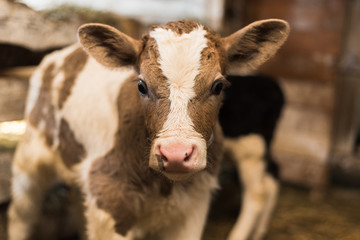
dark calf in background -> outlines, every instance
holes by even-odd
[[[226,138],[225,144],[228,155],[233,159],[237,166],[239,175],[239,179],[243,189],[241,215],[237,222],[236,231],[231,232],[230,239],[261,239],[266,232],[272,212],[276,203],[279,188],[278,177],[278,167],[272,158],[270,151],[271,144],[274,134],[284,103],[284,95],[278,83],[273,78],[262,76],[228,76],[227,79],[231,82],[232,86],[227,89],[225,101],[219,116],[223,131]]]
[[[264,138],[266,145],[266,154],[267,172],[277,178],[278,176],[278,169],[277,165],[273,160],[269,151],[270,145],[274,135],[275,130],[285,102],[283,91],[275,79],[265,76],[253,75],[255,76],[228,76],[227,80],[231,82],[231,87],[226,90],[226,97],[222,108],[219,117],[223,129],[224,135],[228,138],[236,138],[251,134],[259,134]]]

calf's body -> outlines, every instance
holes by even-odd
[[[278,173],[278,166],[271,156],[270,149],[273,137],[284,103],[284,98],[283,93],[278,83],[273,79],[269,77],[255,75],[253,76],[228,76],[227,78],[231,83],[231,87],[226,90],[226,97],[222,108],[219,115],[219,119],[222,127],[225,138],[225,150],[227,154],[236,164],[243,194],[241,200],[241,211],[236,223],[230,234],[229,239],[261,239],[266,233],[270,218],[276,202],[279,188]]]
[[[14,177],[12,186],[13,198],[9,213],[9,239],[27,239],[39,216],[45,191],[55,183],[60,181],[79,186],[84,196],[86,227],[86,234],[89,239],[200,239],[205,222],[211,194],[217,187],[217,175],[223,152],[223,136],[217,117],[223,100],[223,90],[228,84],[225,74],[237,71],[243,72],[255,68],[276,52],[288,35],[288,25],[282,20],[258,21],[226,38],[222,38],[194,21],[181,21],[153,27],[142,40],[136,40],[106,25],[94,24],[84,25],[79,31],[80,45],[76,44],[46,57],[32,77],[26,112],[27,127],[24,139],[17,148],[13,168]]]

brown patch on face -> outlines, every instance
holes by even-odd
[[[208,146],[207,157],[207,163],[206,170],[210,173],[216,175],[219,171],[221,162],[223,158],[223,141],[224,139],[221,127],[218,121],[215,126],[213,134],[214,134],[214,139],[212,143]]]
[[[60,70],[62,70],[64,73],[65,78],[64,79],[63,85],[59,93],[59,97],[58,102],[59,109],[61,109],[66,100],[71,93],[72,86],[73,86],[78,75],[82,70],[87,62],[88,56],[81,48],[78,48],[70,54],[65,58],[64,63]]]
[[[170,102],[169,98],[170,92],[168,87],[167,78],[163,75],[162,71],[158,62],[159,54],[156,42],[153,38],[148,38],[143,52],[141,58],[140,73],[143,79],[142,79],[147,85],[149,91],[147,96],[144,96],[142,102],[144,110],[146,128],[147,126],[150,141],[154,140],[156,136],[162,128],[166,120],[170,110]]]
[[[82,144],[79,143],[76,139],[74,134],[66,120],[62,119],[60,123],[59,144],[59,149],[61,157],[62,158],[65,165],[69,168],[75,164],[80,162],[82,158],[85,154],[85,150]]]
[[[194,129],[203,136],[207,143],[210,139],[214,129],[214,127],[218,119],[218,114],[221,104],[216,101],[210,100],[207,101],[198,101],[195,103],[190,103],[188,107],[189,111],[190,118],[192,119],[194,125]]]
[[[225,75],[227,62],[225,50],[222,43],[220,35],[215,33],[210,30],[206,28],[207,32],[208,32],[206,36],[205,36],[208,40],[208,48],[203,50],[202,55],[202,63],[208,59],[213,57],[214,59],[215,57],[215,62],[218,62],[220,66],[221,72],[221,73]],[[210,48],[210,53],[205,50],[209,50]]]
[[[225,66],[225,62],[224,51],[221,45],[220,36],[213,33],[207,29],[208,33],[206,36],[208,40],[207,46],[201,53],[200,73],[196,76],[194,88],[195,89],[196,97],[190,100],[188,107],[188,111],[194,125],[194,129],[203,136],[206,141],[208,146],[207,153],[207,171],[213,174],[217,174],[223,154],[223,137],[221,128],[218,121],[218,115],[223,99],[223,93],[216,95],[212,93],[212,87],[215,81],[222,80],[225,88],[228,83],[223,77]]]
[[[115,138],[115,145],[113,149],[103,157],[94,161],[89,174],[89,181],[91,194],[96,198],[98,207],[109,213],[115,221],[115,228],[116,232],[124,236],[137,221],[143,212],[145,203],[144,200],[148,194],[152,194],[167,197],[171,192],[172,184],[162,176],[155,173],[148,166],[150,146],[145,126],[145,120],[141,97],[137,89],[136,75],[126,80],[121,89],[118,98],[118,112],[119,126]],[[154,186],[160,186],[160,188],[154,188]]]
[[[29,115],[29,123],[35,127],[38,127],[40,122],[44,120],[44,131],[46,142],[50,147],[53,143],[54,131],[56,126],[54,113],[55,111],[54,107],[51,103],[51,88],[54,77],[55,76],[54,71],[55,66],[52,62],[52,64],[48,65],[43,73],[42,82],[38,98],[34,106]]]
[[[213,132],[216,122],[217,124],[219,110],[223,100],[223,95],[213,95],[211,90],[214,82],[220,78],[222,78],[222,52],[219,46],[219,36],[215,35],[210,32],[207,33],[208,45],[201,53],[200,72],[196,77],[194,86],[196,97],[190,101],[188,108],[189,114],[194,124],[195,130],[201,134],[208,142]]]

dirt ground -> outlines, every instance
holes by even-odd
[[[278,204],[275,211],[266,240],[360,240],[360,189],[348,189],[341,187],[333,187],[323,199],[311,200],[308,190],[286,185],[282,187]],[[239,207],[237,203],[239,200],[239,195],[232,197],[228,194],[232,194],[238,190],[233,186],[225,186],[222,191],[217,200],[214,202],[204,234],[203,240],[221,240],[225,239],[235,219]],[[9,204],[2,204],[0,207],[0,240],[6,240],[5,234],[6,220],[6,211]]]

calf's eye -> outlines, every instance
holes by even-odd
[[[212,86],[211,91],[213,95],[220,95],[220,94],[224,87],[224,83],[220,80],[216,81],[215,81]]]
[[[141,95],[143,96],[147,95],[148,91],[148,90],[147,86],[145,82],[141,80],[139,80],[138,83],[138,89]]]

